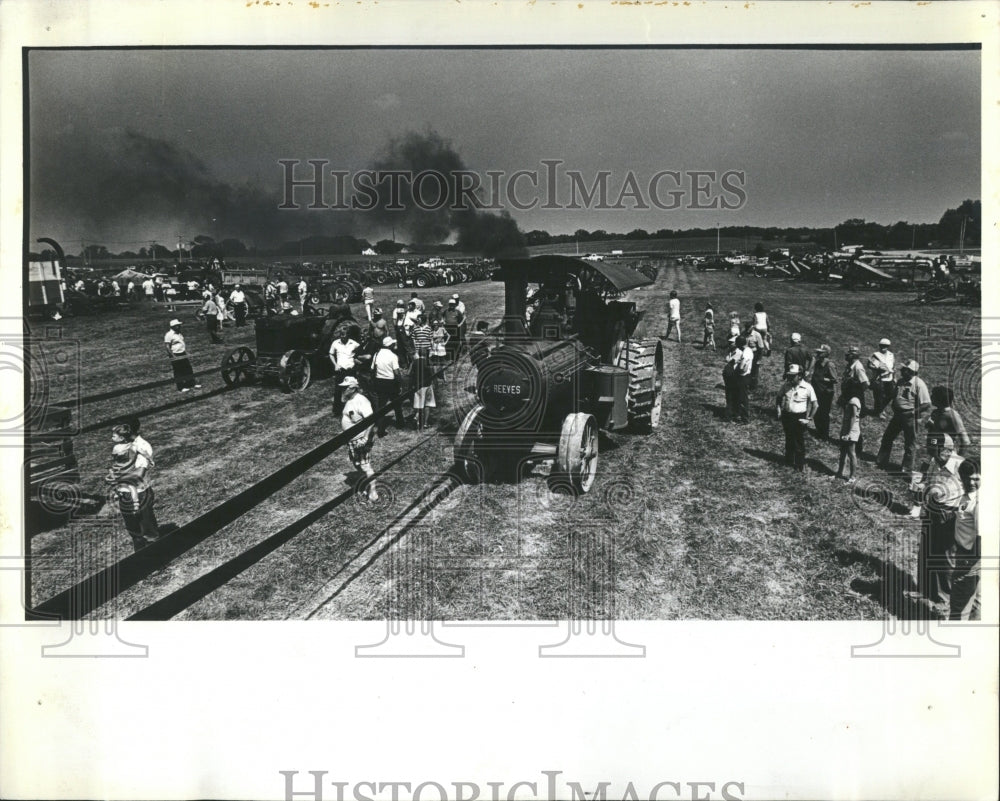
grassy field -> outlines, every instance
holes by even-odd
[[[645,334],[663,334],[668,290],[676,288],[682,300],[684,344],[665,342],[666,373],[662,426],[652,435],[602,435],[598,479],[590,493],[577,499],[550,492],[541,468],[516,483],[466,486],[449,477],[450,445],[474,376],[465,362],[439,386],[439,404],[432,432],[390,430],[372,454],[375,468],[392,465],[379,479],[380,504],[368,508],[349,496],[347,453],[337,452],[247,513],[94,612],[94,616],[126,617],[175,592],[171,616],[182,619],[382,618],[389,615],[459,619],[525,619],[599,615],[633,619],[870,619],[913,613],[899,596],[884,593],[887,579],[905,588],[915,569],[917,528],[885,507],[906,481],[876,470],[870,459],[885,423],[865,420],[865,456],[858,483],[886,501],[871,504],[829,477],[836,468],[836,446],[807,438],[808,470],[801,476],[782,465],[783,436],[771,409],[779,378],[780,347],[763,369],[750,426],[722,422],[721,354],[700,348],[700,313],[709,300],[720,318],[733,308],[746,315],[758,299],[767,305],[778,346],[797,330],[808,347],[829,343],[838,357],[850,343],[869,351],[882,335],[892,338],[897,358],[916,356],[927,384],[949,383],[979,452],[979,321],[972,310],[953,305],[915,306],[904,293],[860,292],[667,267],[655,285],[631,293],[646,313]],[[330,407],[333,384],[321,381],[295,396],[262,385],[223,391],[218,373],[203,378],[203,389],[182,399],[171,386],[84,405],[77,444],[87,492],[101,493],[111,447],[109,422],[128,412],[139,412],[156,456],[157,513],[161,523],[182,525],[340,430]],[[79,345],[83,396],[169,376],[162,340],[170,314],[156,308],[64,321],[61,343]],[[105,508],[33,537],[35,603],[132,550],[116,509]],[[252,344],[252,329],[226,329],[227,344],[215,346],[192,320],[188,340],[195,369],[214,366],[234,344]],[[502,304],[502,285],[481,281],[459,288],[472,316],[496,320]],[[412,507],[421,497],[437,501],[432,510],[416,516]],[[428,289],[428,300],[450,294]],[[60,371],[51,359],[53,385]]]

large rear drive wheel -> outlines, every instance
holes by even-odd
[[[480,483],[485,480],[487,469],[487,464],[485,460],[485,451],[482,447],[482,414],[485,407],[481,404],[477,404],[468,412],[459,428],[454,441],[454,456],[456,470],[463,481],[472,484]]]
[[[628,339],[621,343],[614,360],[616,366],[626,368],[629,373],[629,385],[627,395],[627,410],[629,425],[633,430],[648,432],[658,427],[660,422],[662,405],[663,361],[662,343],[656,338],[640,340]]]
[[[591,487],[596,476],[598,457],[598,433],[596,421],[593,415],[582,413],[572,413],[565,418],[562,427],[556,457],[556,477],[567,482],[577,494],[586,493]]]

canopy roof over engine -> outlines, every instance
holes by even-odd
[[[570,275],[578,276],[584,283],[607,282],[609,288],[619,292],[654,283],[653,279],[644,274],[630,268],[611,262],[592,262],[568,256],[552,255],[545,255],[524,259],[500,259],[500,268],[493,273],[493,281],[523,280],[538,283],[544,283],[556,281],[563,282]]]

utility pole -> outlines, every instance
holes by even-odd
[[[912,228],[911,246],[911,250],[915,249],[915,225],[913,225]]]
[[[721,255],[720,254],[720,223],[717,222],[717,256]]]
[[[964,242],[966,227],[966,223],[969,218],[967,216],[963,216],[961,223],[960,234],[960,256],[964,254]]]

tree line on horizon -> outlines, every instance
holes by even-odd
[[[765,243],[811,243],[823,248],[834,249],[846,245],[900,250],[926,248],[978,247],[981,241],[981,201],[968,199],[953,209],[947,209],[936,223],[912,223],[905,221],[883,224],[858,218],[849,219],[833,227],[789,227],[729,226],[701,228],[647,230],[637,228],[626,233],[581,229],[565,234],[554,234],[544,230],[518,231],[520,242],[512,242],[508,231],[505,235],[506,244],[519,248],[557,244],[600,242],[618,240],[632,241],[701,238],[720,236],[752,239]],[[240,239],[228,238],[218,241],[206,235],[198,235],[192,241],[191,248],[180,252],[152,242],[149,247],[113,253],[104,245],[88,244],[77,257],[92,260],[122,258],[149,261],[238,257],[302,258],[314,255],[358,255],[369,249],[386,256],[407,253],[417,254],[446,251],[467,251],[469,243],[459,240],[456,244],[433,243],[404,244],[386,238],[373,242],[349,235],[327,236],[317,235],[283,243],[273,248],[249,248]]]

